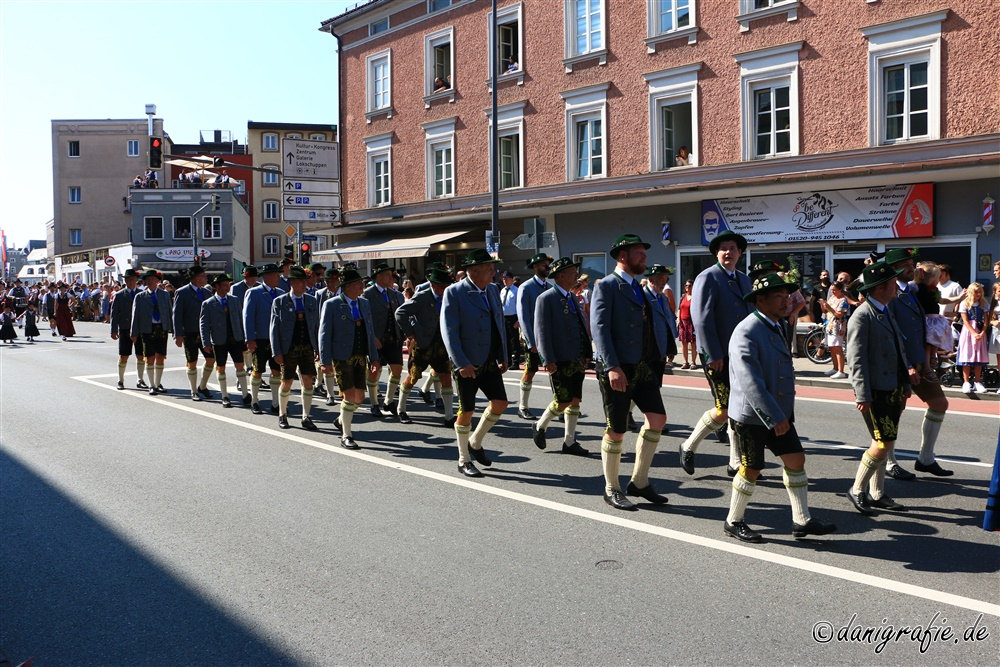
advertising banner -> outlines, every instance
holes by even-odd
[[[818,191],[790,194],[702,201],[702,241],[705,246],[722,230],[729,229],[746,237],[749,243],[789,243],[927,237],[933,236],[933,183],[886,186],[850,190]]]

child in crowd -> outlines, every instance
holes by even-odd
[[[990,306],[984,295],[983,285],[974,281],[966,289],[967,295],[958,308],[963,325],[959,341],[957,365],[962,367],[964,381],[962,391],[966,393],[983,393],[987,391],[981,381],[983,367],[988,363],[986,324]],[[974,385],[970,384],[970,375],[974,375]]]
[[[24,331],[27,342],[33,343],[35,338],[40,335],[37,324],[38,313],[36,309],[36,303],[32,300],[28,305],[28,309],[21,315],[24,323]]]
[[[15,317],[12,306],[8,300],[4,300],[3,312],[0,316],[0,341],[11,343],[18,337],[15,328]]]
[[[988,354],[995,354],[998,368],[1000,368],[1000,281],[996,281],[992,287],[992,295],[990,313],[990,339],[988,349]],[[1000,388],[998,388],[996,393],[1000,395]]]

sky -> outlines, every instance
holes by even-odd
[[[153,103],[173,141],[197,144],[201,130],[227,130],[244,143],[248,121],[337,124],[336,39],[317,30],[322,22],[358,4],[358,0],[216,0],[159,2],[138,0],[90,1],[0,0],[0,202],[0,226],[6,233],[9,247],[25,247],[29,239],[45,239],[45,223],[52,218],[51,119],[145,118],[145,104]]]

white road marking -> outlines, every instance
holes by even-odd
[[[864,585],[1000,617],[1000,605],[898,581],[753,548],[736,543],[709,538],[657,526],[648,525],[641,522],[560,503],[509,490],[494,488],[453,475],[446,475],[374,456],[315,441],[302,436],[212,413],[176,402],[166,402],[147,394],[130,391],[125,395],[154,402],[161,406],[177,409],[224,423],[389,468],[445,483],[586,519],[596,521],[685,543]],[[97,376],[81,376],[70,378],[116,392],[115,386],[95,381],[109,375]]]

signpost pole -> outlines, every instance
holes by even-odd
[[[497,73],[499,65],[498,58],[498,42],[496,29],[497,23],[497,0],[492,0],[492,12],[490,24],[491,35],[488,41],[492,46],[488,61],[491,65],[491,135],[489,155],[490,160],[491,186],[491,228],[488,240],[493,244],[493,248],[486,249],[499,251],[500,234],[499,227],[499,145],[498,128]]]

